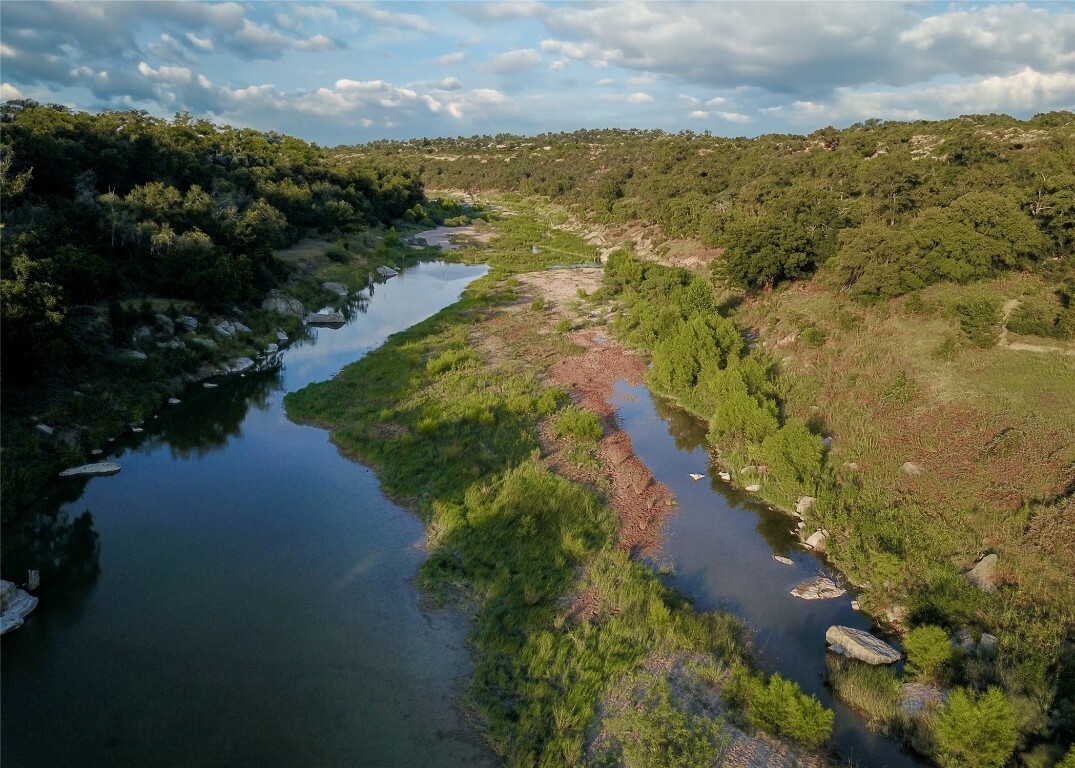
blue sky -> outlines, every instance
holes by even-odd
[[[1066,2],[1046,4],[951,4],[868,2],[456,2],[6,2],[0,5],[0,77],[3,98],[30,98],[85,110],[142,109],[167,119],[180,111],[237,126],[276,130],[329,146],[381,139],[507,133],[532,134],[604,127],[706,131],[725,136],[810,132],[830,124],[839,127],[864,119],[941,119],[964,114],[1000,112],[1025,117],[1044,111],[1075,108],[1075,5]]]

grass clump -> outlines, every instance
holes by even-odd
[[[837,698],[861,713],[872,728],[885,732],[891,732],[902,720],[900,680],[891,669],[881,666],[875,666],[827,653],[827,681]]]
[[[557,437],[568,436],[583,443],[590,443],[595,444],[602,438],[603,430],[600,420],[595,414],[573,405],[565,408],[556,421],[555,433]]]

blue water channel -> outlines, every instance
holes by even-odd
[[[482,744],[458,705],[470,671],[466,621],[455,613],[426,607],[411,582],[425,555],[423,525],[413,514],[384,498],[374,473],[340,456],[324,430],[287,421],[281,402],[285,393],[328,378],[396,333],[451,304],[486,268],[425,262],[350,300],[345,327],[312,329],[308,338],[285,350],[268,370],[218,379],[216,389],[196,385],[135,432],[112,444],[104,457],[124,467],[117,476],[70,482],[54,490],[69,499],[25,533],[26,543],[5,541],[4,576],[22,582],[28,566],[42,570],[41,603],[22,628],[3,638],[0,743],[4,768],[46,766],[447,766],[500,764]]]
[[[676,497],[677,507],[664,524],[658,562],[671,567],[670,584],[687,596],[701,610],[727,609],[747,621],[762,667],[794,681],[837,714],[830,745],[844,762],[867,768],[906,768],[925,765],[902,751],[896,741],[869,731],[857,713],[834,699],[822,681],[825,671],[825,632],[830,625],[843,625],[871,631],[871,620],[851,608],[852,594],[829,600],[802,600],[789,594],[796,585],[828,569],[825,563],[798,543],[794,519],[720,480],[705,447],[706,424],[639,386],[618,383],[614,403],[619,423],[631,438],[637,455]],[[776,554],[793,560],[790,566],[774,560]],[[702,480],[691,480],[689,473],[706,474]]]

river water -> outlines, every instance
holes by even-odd
[[[620,382],[614,402],[619,423],[632,439],[635,451],[659,481],[675,493],[677,508],[664,524],[660,562],[672,566],[670,584],[686,594],[700,610],[726,609],[745,619],[751,630],[762,667],[794,681],[837,714],[830,745],[845,762],[869,768],[908,768],[925,764],[902,752],[896,742],[867,730],[859,715],[833,698],[823,684],[826,629],[835,623],[871,631],[871,621],[851,608],[852,594],[836,599],[805,601],[788,594],[798,583],[816,577],[826,565],[798,543],[792,518],[770,508],[719,479],[704,448],[706,424],[652,394],[643,386],[632,387]],[[793,560],[793,566],[773,560],[777,554]],[[707,475],[697,482],[688,477],[690,472]]]
[[[22,628],[3,638],[0,741],[4,766],[448,766],[497,764],[456,706],[470,670],[463,617],[424,607],[411,581],[424,557],[424,527],[414,515],[384,498],[374,473],[340,456],[323,430],[288,422],[281,403],[285,393],[331,376],[388,337],[452,303],[485,268],[423,262],[350,302],[346,327],[310,329],[311,339],[292,345],[270,370],[222,379],[214,390],[197,385],[144,428],[112,444],[108,457],[124,467],[117,476],[69,482],[56,490],[71,500],[40,520],[32,546],[5,540],[4,576],[22,583],[28,567],[42,569],[41,603]]]

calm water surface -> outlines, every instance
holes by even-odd
[[[724,609],[734,612],[748,623],[763,667],[794,681],[837,714],[831,745],[843,759],[868,768],[900,768],[924,765],[901,751],[895,742],[868,731],[856,713],[833,699],[823,684],[826,628],[838,624],[871,630],[871,620],[850,608],[851,595],[829,600],[804,601],[788,594],[799,583],[818,575],[824,564],[800,546],[792,530],[795,521],[719,480],[703,447],[706,427],[697,419],[651,395],[644,386],[632,387],[620,382],[614,402],[621,425],[630,436],[639,457],[675,495],[679,506],[664,524],[662,553],[658,559],[673,566],[676,575],[669,580],[703,610]],[[791,567],[773,560],[774,553],[792,559]],[[687,476],[692,472],[708,475],[697,482]]]
[[[289,423],[281,407],[284,393],[330,377],[386,338],[454,302],[484,268],[426,262],[351,302],[352,320],[343,329],[311,329],[311,338],[286,350],[273,370],[221,379],[216,390],[196,386],[138,433],[114,444],[109,458],[124,466],[120,474],[61,487],[71,500],[41,522],[32,549],[5,541],[4,575],[21,582],[28,566],[42,569],[41,603],[23,628],[3,638],[1,758],[4,766],[448,766],[497,764],[456,707],[469,670],[465,620],[450,612],[424,609],[411,581],[423,557],[424,527],[412,514],[385,499],[373,473],[339,456],[324,430]]]

